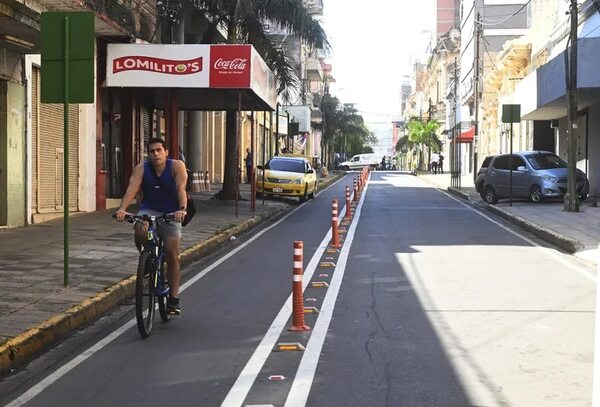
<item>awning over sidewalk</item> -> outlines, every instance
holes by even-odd
[[[250,45],[168,44],[109,44],[107,54],[107,72],[105,86],[110,87],[152,88],[155,107],[162,108],[168,106],[170,98],[176,98],[179,110],[237,110],[241,101],[241,110],[274,110],[276,105],[276,91],[275,76],[255,49]]]
[[[468,143],[473,141],[474,137],[474,131],[475,131],[474,127],[471,127],[471,128],[461,131],[459,135],[456,137],[455,141],[458,143]]]

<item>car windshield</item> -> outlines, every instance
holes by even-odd
[[[527,159],[531,166],[536,170],[544,169],[563,168],[567,168],[567,163],[563,159],[558,156],[554,154],[546,153],[537,153],[539,154],[530,155],[526,156]]]
[[[267,163],[266,168],[271,170],[289,172],[301,173],[305,173],[305,165],[304,161],[298,160],[290,160],[276,159],[272,159]]]

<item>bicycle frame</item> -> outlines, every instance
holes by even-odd
[[[159,219],[155,215],[147,216],[142,217],[148,222],[147,240],[146,238],[147,243],[144,248],[145,251],[149,251],[152,255],[157,266],[154,284],[154,296],[166,296],[169,292],[169,287],[164,284],[164,276],[166,272],[163,267],[165,258],[163,240],[158,234],[157,229],[157,223]]]

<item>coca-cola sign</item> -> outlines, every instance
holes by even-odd
[[[185,60],[176,60],[166,59],[144,56],[123,56],[113,60],[113,73],[117,73],[127,71],[142,71],[155,72],[164,74],[181,75],[186,75],[198,73],[202,70],[203,57]]]
[[[235,58],[231,60],[227,60],[220,57],[214,64],[214,68],[218,70],[235,70],[240,71],[246,69],[247,59],[239,58]]]
[[[210,53],[211,62],[210,79],[210,86],[220,88],[246,88],[250,86],[250,57],[251,47],[247,45],[212,45]]]

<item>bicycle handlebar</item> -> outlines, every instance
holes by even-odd
[[[151,217],[150,216],[145,214],[140,216],[138,215],[131,214],[127,213],[124,218],[124,221],[131,223],[142,221],[150,221]],[[175,217],[173,213],[168,213],[170,214],[164,214],[160,216],[156,216],[155,219],[158,220],[163,220],[167,222],[174,220],[175,220]],[[116,213],[111,216],[115,219],[116,219]]]

